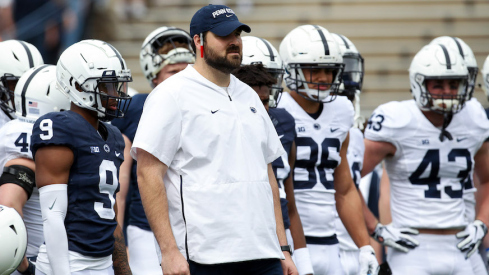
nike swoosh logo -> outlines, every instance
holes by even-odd
[[[220,109],[213,111],[211,110],[212,115],[213,114],[219,111]]]
[[[334,128],[336,129],[330,128],[330,131],[333,132],[337,131],[339,128]]]
[[[278,136],[280,140],[282,138],[285,136],[283,135],[280,135]]]
[[[118,156],[122,153],[119,153],[115,152],[116,157],[120,157]]]
[[[467,139],[467,137],[463,138],[457,138],[457,142],[460,142]]]
[[[230,17],[234,15],[232,14],[228,15],[226,15],[226,17]]]
[[[52,205],[51,206],[50,208],[49,206],[49,210],[53,210],[51,209],[53,208],[55,203],[56,203],[57,198],[56,198]]]

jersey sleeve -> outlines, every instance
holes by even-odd
[[[265,153],[265,158],[268,165],[281,156],[286,153],[279,138],[276,130],[270,118],[262,104],[258,99],[256,105],[264,110],[259,112],[265,115],[262,116],[266,123],[266,133],[268,138],[267,147]]]
[[[73,151],[75,147],[73,135],[76,131],[75,129],[72,129],[72,123],[70,123],[68,116],[61,112],[59,113],[49,113],[39,118],[35,123],[32,131],[31,142],[31,149],[34,160],[35,156],[37,150],[42,147],[47,146],[53,145],[64,146],[68,147]]]
[[[29,146],[32,129],[27,123],[18,123],[18,121],[12,121],[4,125],[0,130],[0,142],[1,140],[0,149],[0,169],[9,161],[13,159],[19,158],[23,158],[32,159],[32,155]]]
[[[143,107],[143,111],[131,150],[131,156],[137,160],[136,148],[143,149],[157,158],[163,163],[169,167],[179,147],[181,133],[182,117],[178,102],[173,96],[171,91],[163,90],[161,84],[158,89],[152,92],[148,97]]]
[[[405,104],[401,104],[401,102],[391,102],[379,106],[372,114],[369,119],[365,131],[365,138],[374,141],[387,142],[392,144],[398,148],[398,141],[404,136],[409,136],[409,133],[405,133],[410,130],[404,126],[408,125],[412,119],[410,111],[406,109]]]

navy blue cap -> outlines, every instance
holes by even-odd
[[[226,36],[230,34],[235,30],[240,27],[244,31],[248,33],[252,30],[248,25],[241,23],[232,9],[224,5],[213,5],[211,4],[198,10],[194,15],[191,20],[190,27],[190,36],[192,37],[196,34],[202,33],[206,31],[210,31],[215,34],[219,36]]]

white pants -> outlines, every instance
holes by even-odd
[[[345,275],[358,275],[359,273],[359,250],[341,250],[340,248],[340,258],[343,270]]]
[[[127,234],[129,254],[129,264],[133,275],[162,275],[162,271],[157,255],[155,244],[155,239],[154,234],[150,231],[146,231],[130,224],[127,228]]]
[[[474,275],[487,275],[488,273],[482,258],[478,250],[468,259],[470,260]]]
[[[324,245],[306,244],[309,251],[314,272],[314,275],[344,275],[344,274],[340,260],[339,244],[329,245]]]
[[[109,267],[104,269],[99,270],[95,270],[87,269],[79,271],[73,272],[71,272],[71,275],[114,275],[114,271],[112,266]],[[35,274],[38,275],[52,275],[50,274],[46,274],[37,269],[36,268]]]
[[[452,235],[419,234],[416,238],[420,243],[418,247],[406,253],[388,247],[387,261],[394,275],[410,275],[414,274],[419,275],[463,275],[474,274],[470,260],[465,260],[465,253],[463,253],[455,246],[461,241]]]

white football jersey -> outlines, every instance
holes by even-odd
[[[7,123],[12,120],[1,110],[0,111],[0,128],[1,128]]]
[[[452,136],[452,141],[445,138],[443,142],[439,139],[441,130],[433,125],[422,113],[413,100],[398,102],[392,102],[379,106],[370,117],[364,137],[370,140],[389,142],[397,148],[394,156],[384,159],[391,186],[391,208],[393,223],[396,227],[431,228],[460,228],[466,226],[465,207],[463,197],[464,189],[473,189],[472,174],[474,163],[474,156],[489,135],[489,120],[483,120],[485,113],[480,103],[473,101],[467,102],[465,107],[458,113],[454,115],[452,120],[446,129]]]
[[[32,154],[30,148],[30,141],[33,125],[33,124],[14,119],[5,124],[0,130],[0,168],[2,172],[6,163],[10,160],[18,158],[23,158],[32,159]],[[24,206],[22,211],[25,224],[27,229],[28,237],[26,256],[29,257],[37,256],[40,245],[44,242],[43,231],[43,224],[41,215],[38,189],[35,187],[31,196]]]
[[[349,132],[350,136],[349,144],[347,154],[347,158],[351,172],[352,178],[357,188],[358,188],[360,183],[361,177],[361,170],[363,166],[363,160],[365,149],[363,138],[363,133],[357,128],[351,128]],[[340,246],[340,250],[358,250],[358,248],[350,236],[337,213],[335,221],[337,236]]]
[[[334,170],[341,162],[340,152],[341,146],[353,124],[354,111],[351,102],[345,97],[338,97],[332,102],[325,104],[322,112],[318,118],[314,119],[301,108],[288,92],[283,94],[279,104],[279,108],[285,108],[295,119],[297,137],[295,141],[297,150],[294,171],[294,185],[296,205],[300,215],[305,235],[313,237],[326,237],[335,235],[335,222],[336,210],[335,205]]]

